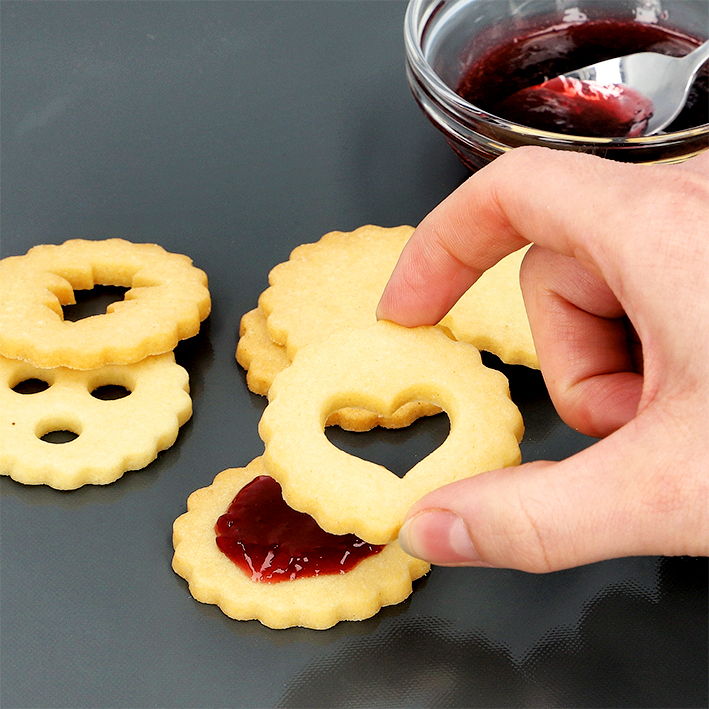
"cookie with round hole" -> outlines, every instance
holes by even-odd
[[[127,471],[142,469],[154,460],[159,452],[173,446],[180,428],[192,415],[188,375],[185,369],[176,363],[172,351],[128,365],[110,365],[86,371],[63,368],[42,369],[23,361],[0,357],[0,473],[24,484],[45,484],[56,489],[71,490],[87,484],[102,485],[115,481]]]
[[[327,340],[301,347],[290,366],[277,375],[268,393],[269,402],[259,424],[259,433],[265,445],[264,462],[267,472],[282,485],[284,499],[292,508],[311,515],[323,529],[334,534],[353,533],[369,543],[385,544],[395,539],[408,508],[422,495],[442,485],[492,469],[516,465],[521,459],[519,445],[524,429],[521,414],[510,398],[508,382],[502,373],[483,366],[479,352],[473,345],[452,340],[438,327],[405,328],[384,320],[366,328],[336,330]],[[324,434],[325,424],[332,412],[345,407],[365,408],[387,416],[409,401],[425,401],[447,412],[451,429],[445,442],[401,478],[380,465],[352,456],[333,445]]]
[[[0,355],[12,359],[21,359],[42,368],[66,367],[83,371],[110,364],[132,364],[149,356],[172,351],[180,340],[193,336],[210,312],[211,304],[206,274],[195,266],[187,256],[168,252],[157,244],[135,243],[118,238],[103,240],[72,239],[59,245],[37,245],[23,255],[8,257],[0,261]],[[128,289],[123,299],[110,304],[105,313],[73,321],[64,319],[62,307],[75,303],[75,290],[91,290],[95,285],[118,286]]]
[[[349,570],[301,576],[292,573],[279,582],[267,581],[261,572],[263,565],[237,565],[220,547],[217,540],[217,527],[221,517],[228,512],[248,485],[268,475],[259,456],[244,468],[227,469],[216,476],[212,484],[191,494],[187,504],[188,510],[175,521],[173,527],[174,554],[172,564],[174,571],[188,582],[191,595],[199,602],[217,605],[228,617],[239,620],[258,620],[266,626],[277,629],[298,626],[314,629],[326,629],[344,620],[363,620],[376,614],[382,607],[402,602],[411,594],[413,581],[425,575],[430,569],[430,564],[406,555],[395,541],[367,555]],[[279,547],[288,541],[274,538],[268,542],[277,556]],[[299,531],[289,521],[288,528],[291,533]]]

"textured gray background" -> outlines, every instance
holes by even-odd
[[[341,624],[329,631],[272,631],[255,622],[234,623],[214,607],[195,603],[171,568],[171,522],[185,510],[186,497],[227,467],[244,465],[263,450],[256,429],[265,400],[249,393],[234,357],[239,320],[266,286],[268,271],[295,247],[333,229],[349,230],[364,224],[415,224],[466,176],[441,138],[420,114],[403,79],[402,2],[75,2],[2,2],[2,257],[23,253],[33,244],[115,236],[154,243],[191,256],[208,274],[215,308],[199,336],[179,346],[177,358],[190,372],[195,412],[174,446],[151,465],[109,486],[62,493],[0,479],[2,627],[0,703],[5,707],[518,706],[707,706],[707,560],[625,559],[544,576],[494,570],[434,569],[408,601],[365,622]],[[527,423],[524,459],[561,458],[589,444],[558,421],[537,373],[505,368]],[[447,424],[438,418],[397,433],[332,434],[337,444],[403,471],[444,438]]]

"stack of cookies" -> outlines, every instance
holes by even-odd
[[[191,594],[199,601],[216,604],[233,619],[257,619],[274,629],[298,625],[323,630],[344,619],[361,620],[374,614],[383,606],[400,602],[411,594],[413,581],[427,572],[429,565],[403,553],[396,538],[408,508],[423,494],[441,485],[491,469],[519,464],[523,422],[503,374],[483,366],[478,348],[490,350],[509,363],[537,364],[519,284],[519,269],[523,252],[511,255],[483,277],[437,327],[408,328],[376,320],[376,305],[412,228],[365,226],[351,233],[331,232],[318,242],[295,248],[289,260],[272,269],[269,288],[261,295],[257,308],[243,316],[236,357],[247,371],[248,388],[269,398],[258,428],[265,452],[245,467],[220,472],[213,484],[190,495],[187,512],[175,521],[173,569],[188,581]],[[323,430],[329,424],[360,432],[376,426],[403,427],[420,417],[443,411],[450,418],[450,433],[444,444],[400,478],[382,466],[349,455],[330,443]],[[284,502],[299,516],[282,528],[266,530],[257,522],[275,502],[258,497],[256,491],[269,477],[276,481]],[[368,554],[352,568],[344,568],[349,553],[366,545]],[[327,559],[331,549],[340,551],[342,566],[328,562],[313,566],[312,557]],[[293,543],[303,536],[309,543]],[[265,538],[255,538],[256,527]]]
[[[76,239],[60,245],[37,245],[24,255],[5,258],[0,263],[0,473],[26,484],[45,484],[64,491],[88,484],[108,484],[128,471],[143,468],[176,440],[179,427],[191,417],[192,409],[187,372],[175,362],[173,350],[180,340],[195,335],[212,307],[205,274],[184,255],[169,253],[156,244],[136,244],[120,239],[89,241]],[[62,307],[75,303],[74,290],[89,290],[98,284],[127,288],[124,299],[110,305],[105,313],[72,322],[64,319]],[[100,395],[107,386],[123,392],[123,397],[106,399]],[[67,443],[50,443],[53,432],[66,432]]]
[[[414,229],[409,226],[389,228],[367,225],[350,232],[330,232],[315,243],[301,245],[292,252],[288,261],[277,265],[269,275],[270,287],[261,294],[257,308],[243,315],[236,359],[247,372],[247,386],[255,393],[266,396],[277,373],[288,367],[298,350],[305,345],[322,341],[336,330],[344,327],[361,328],[375,323],[377,304],[402,250]],[[439,324],[451,337],[497,355],[503,362],[538,368],[538,362],[519,283],[519,270],[526,248],[507,257],[485,273],[464,295]],[[410,425],[418,416],[439,412],[437,408],[418,402],[411,402],[390,417],[375,416],[361,410],[341,410],[327,423],[354,431],[365,431],[377,426],[392,428]]]

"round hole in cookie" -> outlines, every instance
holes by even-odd
[[[68,443],[78,438],[79,434],[73,431],[65,430],[52,430],[54,431],[49,431],[39,438],[40,440],[46,443],[57,444],[63,444]]]
[[[38,439],[46,443],[59,444],[63,444],[68,443],[78,438],[82,432],[83,427],[77,418],[68,413],[63,415],[57,415],[51,416],[39,422],[35,428],[35,433]]]
[[[87,380],[87,389],[91,396],[100,400],[107,401],[120,400],[130,395],[135,389],[137,385],[137,380],[135,374],[130,368],[116,367],[108,367],[96,372],[96,374]]]
[[[61,306],[64,320],[75,322],[79,320],[97,315],[106,314],[108,306],[124,299],[125,294],[129,289],[125,287],[110,285],[96,285],[91,289],[74,291],[75,304]]]
[[[346,431],[336,426],[328,426],[325,430],[325,434],[331,444],[351,455],[381,465],[402,479],[409,470],[443,444],[450,434],[450,420],[447,414],[443,412],[435,415],[420,418],[408,426],[402,428],[390,429],[379,427],[363,432]]]
[[[37,377],[30,377],[22,380],[13,386],[11,387],[13,391],[19,394],[28,395],[39,393],[49,388],[50,383]]]
[[[92,397],[105,401],[109,401],[121,399],[131,394],[131,390],[121,384],[105,384],[95,388],[90,392]]]

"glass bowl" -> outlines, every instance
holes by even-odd
[[[637,163],[678,163],[709,148],[709,123],[647,137],[627,138],[594,138],[543,131],[505,120],[463,99],[456,90],[471,65],[492,49],[540,30],[599,20],[650,23],[701,40],[706,39],[709,28],[709,3],[705,0],[410,0],[405,17],[404,33],[408,82],[415,98],[426,116],[445,136],[451,147],[466,166],[474,171],[514,147],[532,145],[593,153],[614,160]]]

